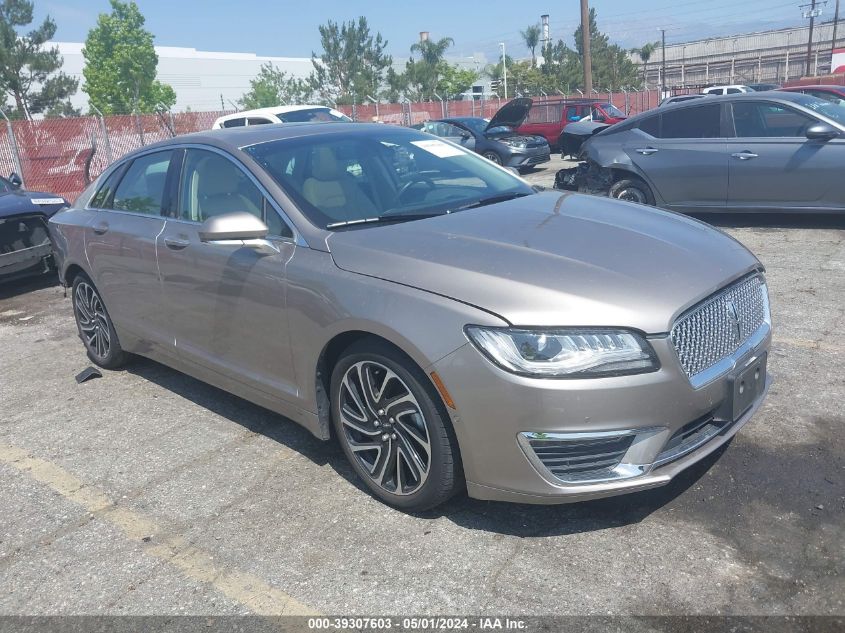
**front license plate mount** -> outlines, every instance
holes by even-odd
[[[766,378],[767,354],[763,353],[745,364],[740,370],[735,373],[731,380],[732,406],[732,420],[737,420],[745,413],[762,394],[765,388]]]

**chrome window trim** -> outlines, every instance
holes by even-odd
[[[107,177],[127,163],[148,154],[164,151],[171,151],[181,149],[195,149],[213,152],[227,159],[238,167],[249,178],[293,232],[293,237],[275,236],[267,236],[282,241],[291,242],[299,246],[310,248],[301,233],[280,206],[275,199],[250,171],[235,157],[229,153],[214,146],[196,143],[175,143],[160,147],[144,149],[120,159],[101,174],[98,178]],[[164,220],[170,220],[197,224],[201,223],[179,218],[171,218],[164,215],[153,215],[108,208],[98,208],[85,205],[87,210],[127,214],[139,217],[157,217]]]

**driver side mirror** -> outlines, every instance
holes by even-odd
[[[11,172],[8,179],[10,183],[15,189],[19,189],[23,183],[21,177],[15,172]]]
[[[820,122],[812,125],[805,131],[806,138],[812,140],[830,140],[839,136],[840,136],[840,131],[826,123]]]
[[[197,231],[201,242],[211,242],[227,240],[242,240],[263,239],[268,235],[269,229],[262,220],[247,212],[242,211],[223,214],[206,219]]]

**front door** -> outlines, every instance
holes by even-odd
[[[286,301],[285,267],[294,252],[293,234],[245,168],[230,157],[210,150],[186,149],[174,217],[168,219],[158,239],[158,257],[165,300],[167,305],[177,352],[184,360],[212,370],[276,397],[290,400],[298,394],[291,358]],[[263,219],[272,233],[265,242],[249,243],[240,241],[204,242],[198,237],[202,222],[211,216],[246,210]]]
[[[805,138],[807,129],[818,121],[809,115],[779,103],[754,100],[732,103],[735,138],[729,139],[728,148],[730,175],[728,206],[737,210],[836,209],[845,208],[845,181],[842,177],[842,166],[845,162],[845,139],[819,140]]]
[[[727,141],[722,132],[721,119],[721,106],[717,103],[696,106],[668,108],[642,120],[638,129],[632,131],[624,145],[624,151],[650,182],[660,200],[669,208],[680,210],[713,207],[720,208],[724,206],[727,194],[728,176]]]
[[[132,336],[121,336],[121,341],[128,351],[133,351],[136,344],[149,348],[167,347],[168,334],[161,304],[161,290],[156,259],[156,241],[165,224],[162,209],[165,202],[165,192],[173,151],[168,150],[145,154],[134,159],[125,169],[121,168],[109,177],[90,204],[98,209],[96,218],[87,230],[86,251],[95,283],[116,326],[119,336],[126,331]]]

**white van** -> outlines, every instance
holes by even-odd
[[[723,95],[755,92],[752,88],[744,85],[725,85],[723,86],[713,86],[702,90],[702,94],[709,95]]]

